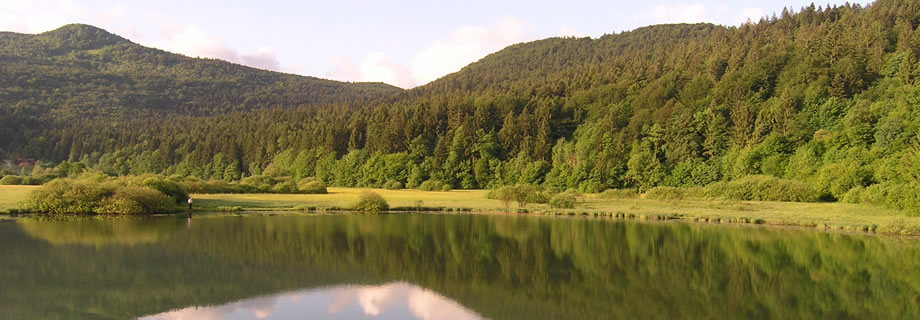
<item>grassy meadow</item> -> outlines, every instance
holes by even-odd
[[[544,204],[529,204],[523,211],[513,201],[508,208],[501,201],[486,199],[487,190],[456,190],[448,192],[430,192],[414,190],[398,190],[343,188],[328,188],[329,194],[194,194],[196,211],[211,211],[231,209],[250,210],[324,210],[347,209],[356,201],[363,190],[371,190],[383,196],[395,210],[421,207],[439,211],[468,211],[476,213],[506,213],[510,212],[534,214],[599,217],[629,217],[643,219],[672,219],[716,223],[755,223],[773,225],[799,226],[854,231],[868,231],[889,234],[920,235],[920,217],[909,217],[902,211],[864,204],[705,200],[601,199],[595,195],[587,195],[580,197],[575,209],[554,209]]]
[[[0,213],[6,213],[13,209],[17,209],[21,207],[21,202],[26,199],[29,193],[30,192],[39,187],[34,186],[4,185],[0,185]]]
[[[356,202],[363,191],[370,190],[383,196],[394,211],[420,209],[434,211],[486,213],[491,214],[522,213],[528,214],[669,220],[677,219],[681,220],[714,223],[749,223],[812,227],[824,229],[871,232],[889,234],[920,235],[920,217],[910,217],[904,211],[863,204],[709,200],[705,199],[668,200],[634,199],[603,199],[594,194],[579,196],[575,209],[554,209],[545,204],[529,204],[524,208],[518,208],[517,203],[511,202],[507,208],[502,201],[485,198],[488,190],[455,190],[447,192],[411,190],[395,190],[328,187],[328,194],[192,194],[195,211],[330,211],[347,210]],[[35,186],[0,186],[0,212],[7,212],[17,208]]]

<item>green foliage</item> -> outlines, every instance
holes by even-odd
[[[511,201],[517,202],[519,208],[524,208],[530,203],[547,203],[550,197],[538,186],[525,184],[519,184],[512,186],[503,186],[492,190],[487,194],[487,198],[501,201],[505,207],[509,207]]]
[[[906,184],[886,183],[881,184],[875,184],[865,188],[857,187],[852,190],[844,197],[844,201],[850,202],[869,203],[904,210],[914,216],[920,216],[920,185],[913,183]]]
[[[559,193],[551,197],[548,202],[551,207],[556,208],[565,208],[570,209],[575,207],[576,202],[577,198],[575,193],[569,192],[562,192],[564,193]]]
[[[376,193],[370,191],[366,191],[361,193],[359,200],[351,207],[355,210],[359,211],[375,213],[389,210],[389,205],[385,199],[380,195]]]
[[[154,177],[143,180],[143,185],[154,189],[172,198],[174,202],[185,202],[189,197],[186,192],[177,182],[157,177]]]
[[[403,189],[403,186],[401,182],[394,180],[389,180],[384,184],[383,188],[385,189],[392,190],[399,190]]]
[[[450,187],[450,186],[445,184],[440,181],[436,180],[428,180],[423,182],[419,185],[418,189],[422,191],[442,191],[442,190],[445,186]]]
[[[840,199],[857,186],[916,183],[920,177],[917,130],[920,125],[920,79],[915,25],[920,18],[912,1],[895,0],[863,5],[809,8],[737,27],[696,24],[652,26],[592,39],[552,38],[508,47],[450,75],[406,93],[380,84],[349,84],[255,70],[218,61],[193,59],[143,48],[94,27],[74,25],[39,35],[0,34],[0,56],[8,57],[0,87],[0,138],[0,151],[48,161],[25,178],[34,184],[95,169],[113,176],[157,173],[197,178],[178,181],[189,192],[300,192],[301,186],[292,182],[311,176],[324,183],[344,187],[382,187],[390,180],[405,182],[406,187],[435,191],[447,185],[453,188],[493,188],[523,184],[593,192],[614,188],[633,188],[642,193],[658,186],[690,188],[741,180],[756,174],[808,183],[823,200]],[[800,199],[813,198],[787,195],[752,194],[732,196]],[[244,172],[255,176],[234,184]]]
[[[11,175],[7,175],[0,179],[0,185],[19,185],[23,184],[23,177],[19,176]]]
[[[314,178],[304,178],[298,182],[297,187],[298,193],[311,194],[324,194],[328,193],[326,186],[323,182],[319,181]]]
[[[167,195],[152,188],[136,186],[124,186],[116,189],[114,195],[101,201],[99,205],[94,211],[94,213],[105,214],[119,214],[123,215],[136,214],[144,214],[163,213],[172,211],[175,201]]]
[[[53,180],[30,194],[25,206],[32,211],[59,215],[64,214],[141,214],[164,213],[173,211],[175,200],[163,193],[150,187],[139,185],[131,185],[131,181],[127,179],[105,179],[101,180],[87,179],[72,179],[67,178]]]
[[[818,172],[813,184],[814,188],[821,194],[827,194],[836,199],[843,199],[846,193],[854,188],[868,185],[871,180],[872,172],[857,163],[849,162],[844,163],[836,163],[824,166]]]
[[[639,195],[635,189],[609,189],[604,191],[597,196],[603,199],[634,199],[639,197]]]
[[[644,194],[646,199],[659,200],[680,200],[684,199],[687,195],[686,189],[674,187],[655,187],[650,189]]]
[[[770,176],[756,175],[758,176],[749,176],[738,180],[727,182],[721,182],[709,185],[701,190],[700,194],[705,197],[721,198],[735,200],[760,201],[814,202],[820,199],[820,194],[807,184],[802,182],[782,179]]]

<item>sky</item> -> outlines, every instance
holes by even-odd
[[[394,1],[386,0],[281,1],[204,0],[112,1],[84,0],[0,0],[0,31],[39,33],[52,30],[69,23],[86,23],[105,29],[140,44],[194,57],[216,58],[258,68],[343,81],[379,81],[407,89],[421,85],[453,72],[511,44],[558,36],[597,37],[653,24],[707,22],[730,26],[778,13],[785,7],[798,9],[813,2],[802,0],[771,1],[767,0],[743,1],[705,0],[692,1],[668,0],[623,1],[617,0],[477,0],[455,1],[423,0]],[[818,4],[838,5],[845,2],[824,0]],[[866,5],[869,1],[849,1]]]

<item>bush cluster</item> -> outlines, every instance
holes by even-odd
[[[327,193],[326,185],[321,181],[314,178],[305,178],[296,182],[290,177],[277,177],[265,175],[256,175],[244,178],[238,183],[219,180],[204,181],[193,177],[189,177],[181,178],[178,183],[186,190],[193,193],[213,194],[214,193],[272,193],[323,194]]]
[[[569,209],[574,208],[577,200],[577,195],[573,192],[562,192],[564,193],[559,193],[551,197],[548,202],[551,207],[556,208],[564,208]]]
[[[153,188],[141,185],[132,185],[128,179],[118,179],[108,178],[100,180],[86,178],[82,179],[63,178],[54,180],[31,193],[26,201],[26,207],[31,211],[54,214],[147,214],[171,212],[174,208],[175,199]]]
[[[393,190],[399,190],[403,189],[403,185],[401,182],[394,180],[388,180],[383,186],[384,189]]]
[[[418,189],[422,191],[442,191],[446,192],[452,190],[452,186],[448,184],[442,182],[438,180],[428,180],[423,182],[419,185]]]
[[[376,193],[369,191],[364,191],[360,196],[359,200],[353,205],[353,209],[358,211],[369,212],[380,212],[385,211],[389,209],[389,205],[385,199],[380,195]]]
[[[680,200],[684,199],[687,195],[687,189],[683,188],[671,187],[662,187],[660,186],[649,189],[645,194],[645,199],[660,200]]]
[[[753,175],[736,180],[725,182],[718,182],[705,187],[700,192],[700,196],[704,197],[721,198],[735,200],[756,201],[812,202],[815,202],[821,199],[821,195],[810,186],[803,182],[778,178],[770,176],[758,175]]]
[[[638,198],[639,195],[636,189],[608,189],[599,194],[598,197],[602,199],[633,199]]]
[[[842,200],[848,203],[866,203],[904,210],[909,214],[915,216],[920,215],[920,185],[913,183],[902,184],[890,183],[885,183],[881,184],[875,184],[868,187],[864,187],[858,186],[853,188],[845,194]]]
[[[7,175],[0,179],[0,185],[40,185],[45,183],[53,179],[55,177],[52,175],[28,176],[11,175]]]
[[[524,208],[530,203],[547,203],[551,196],[550,192],[543,190],[542,187],[528,184],[520,184],[512,186],[503,186],[489,191],[487,198],[501,201],[505,207],[509,207],[512,201],[517,203],[519,208]]]

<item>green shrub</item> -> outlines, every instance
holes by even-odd
[[[170,197],[155,189],[147,187],[133,186],[124,186],[118,188],[113,196],[102,201],[95,213],[106,214],[144,214],[163,213],[172,211],[174,202]]]
[[[19,176],[9,175],[7,175],[0,179],[0,185],[22,185],[23,183],[23,178]]]
[[[418,189],[422,191],[439,191],[443,188],[444,184],[443,182],[436,180],[428,180],[423,182],[419,185]]]
[[[271,188],[275,185],[271,185],[266,189],[262,189],[253,185],[238,183],[232,183],[220,180],[203,181],[193,177],[187,177],[178,182],[182,189],[189,193],[213,194],[222,193],[258,193],[271,192]]]
[[[576,199],[576,194],[568,192],[564,192],[555,195],[550,198],[549,203],[551,207],[556,208],[566,208],[570,209],[575,207]]]
[[[492,190],[487,194],[487,198],[502,201],[506,208],[508,207],[511,201],[517,202],[519,207],[523,208],[530,203],[546,203],[549,201],[549,197],[546,192],[543,192],[540,187],[526,184],[520,184],[513,186],[505,186]]]
[[[920,215],[920,185],[916,184],[906,184],[885,183],[881,184],[875,184],[868,187],[859,194],[860,202],[874,204],[906,211],[910,215]]]
[[[599,194],[599,198],[604,199],[633,199],[638,198],[638,194],[636,189],[608,189]]]
[[[271,191],[275,193],[284,193],[286,194],[295,193],[299,190],[297,186],[292,180],[284,180],[279,182],[278,182],[272,187]]]
[[[448,192],[452,190],[452,188],[450,184],[443,184],[440,189],[440,191],[444,192]]]
[[[846,163],[836,163],[824,166],[819,169],[817,175],[813,181],[813,185],[817,191],[831,196],[835,199],[842,199],[848,191],[855,187],[868,185],[871,179],[872,173],[871,171],[857,163],[848,162]]]
[[[369,212],[378,212],[385,211],[389,209],[389,205],[385,199],[380,195],[376,193],[369,191],[364,191],[360,196],[359,201],[353,205],[353,209],[358,211]]]
[[[306,178],[298,182],[298,189],[300,193],[309,194],[327,194],[328,192],[326,185],[321,181],[316,180],[311,178]]]
[[[256,175],[244,178],[239,182],[243,185],[254,187],[254,188],[263,192],[267,192],[271,190],[275,185],[277,183],[276,179],[270,176],[262,175]]]
[[[655,187],[648,190],[645,194],[645,199],[660,200],[683,200],[686,196],[686,189],[674,187]]]
[[[33,211],[38,212],[54,214],[94,214],[100,206],[103,200],[112,196],[115,191],[115,186],[111,184],[104,184],[66,179],[57,179],[48,183],[31,193],[26,201],[26,207]]]
[[[503,206],[507,208],[510,207],[510,203],[515,199],[514,187],[510,186],[503,186],[496,189],[490,190],[487,194],[488,199],[500,200],[502,202]]]
[[[157,177],[148,178],[143,181],[143,185],[154,189],[172,198],[174,202],[185,202],[189,197],[187,193],[177,182]]]
[[[391,190],[399,190],[403,189],[403,185],[401,182],[394,180],[389,180],[382,186],[386,189]]]
[[[55,214],[145,214],[169,212],[173,210],[174,199],[153,188],[136,185],[137,181],[130,178],[89,178],[81,179],[56,179],[33,191],[26,200],[26,207],[35,212]]]
[[[737,180],[712,184],[702,189],[700,194],[705,197],[721,198],[733,200],[758,201],[812,202],[818,201],[821,197],[819,192],[817,192],[806,183],[797,181],[782,179],[770,176],[758,175],[744,177]]]
[[[861,186],[857,186],[848,191],[843,197],[841,201],[845,203],[855,204],[862,203],[862,198],[864,193],[866,189]]]

